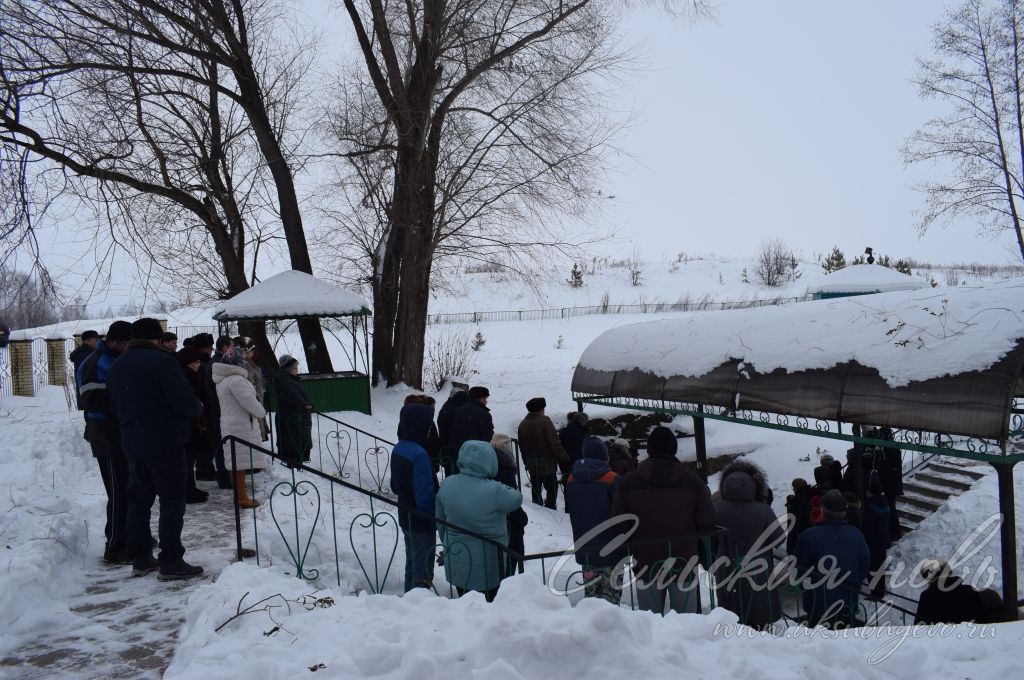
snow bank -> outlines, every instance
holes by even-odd
[[[799,303],[770,308],[694,313],[678,318],[623,326],[609,330],[588,346],[579,361],[580,367],[608,371],[626,371],[637,369],[664,377],[681,376],[700,377],[733,358],[764,373],[780,368],[791,372],[827,368],[852,360],[876,369],[891,387],[904,386],[912,382],[987,368],[1008,353],[1024,335],[1024,278],[1015,278],[982,287],[886,293],[878,295]]]
[[[199,588],[190,599],[187,622],[166,678],[294,678],[312,671],[329,678],[375,677],[384,679],[485,678],[507,679],[584,677],[589,678],[803,678],[1020,677],[1024,666],[1017,653],[1024,634],[1024,622],[990,627],[984,640],[970,627],[866,629],[845,634],[792,629],[782,638],[735,626],[736,616],[720,608],[709,615],[669,615],[664,618],[590,599],[572,607],[564,598],[550,594],[534,576],[522,575],[505,580],[493,605],[475,593],[454,601],[417,590],[403,597],[383,596],[339,597],[327,590],[315,593],[300,581],[244,564],[226,568],[215,583]],[[273,609],[242,615],[215,633],[215,629],[237,613],[243,594],[241,609],[266,597]],[[313,600],[330,596],[335,601],[327,606],[313,606]],[[312,594],[304,607],[293,601]]]
[[[807,290],[808,294],[821,293],[879,293],[921,289],[929,286],[928,282],[918,277],[914,277],[880,265],[871,264],[851,265],[821,277],[815,282],[809,285]]]
[[[71,612],[66,601],[69,595],[82,589],[81,567],[101,554],[105,497],[88,446],[81,436],[83,424],[78,413],[68,411],[63,390],[47,386],[38,397],[5,399],[0,405],[0,419],[4,444],[0,458],[0,476],[4,481],[4,510],[0,524],[2,551],[0,558],[0,618],[5,628],[0,640],[0,658],[35,638],[40,630],[49,628],[80,629],[89,621]]]

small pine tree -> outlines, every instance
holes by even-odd
[[[846,266],[846,259],[844,253],[836,245],[829,255],[820,263],[825,274],[829,274],[839,270]]]
[[[569,285],[573,288],[579,288],[583,286],[583,273],[578,264],[574,263],[568,281]]]
[[[893,268],[893,263],[891,259],[888,255],[881,255],[877,260],[877,264],[884,267],[889,268]]]
[[[911,269],[908,263],[903,259],[898,259],[893,266],[894,269],[899,272],[907,275],[911,275],[912,273]]]
[[[853,258],[850,262],[851,265],[862,265],[867,263],[865,255],[858,255]]]
[[[744,283],[749,283],[748,273],[746,268],[744,268],[741,273],[741,281]]]
[[[564,346],[564,337],[561,335],[559,335],[554,346],[555,349],[558,350],[562,349]]]
[[[802,272],[798,268],[799,264],[795,256],[791,254],[788,266],[788,277],[789,281],[796,281],[802,276]]]
[[[473,351],[478,351],[486,344],[486,340],[480,331],[477,331],[471,343],[471,347]]]

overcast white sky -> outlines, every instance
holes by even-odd
[[[628,33],[646,44],[653,68],[634,79],[622,104],[637,107],[636,124],[622,145],[635,155],[635,163],[625,163],[614,185],[614,219],[628,235],[643,238],[652,257],[665,249],[750,255],[762,238],[779,236],[809,256],[838,245],[849,253],[869,245],[881,252],[943,262],[974,260],[1001,263],[1014,261],[1013,240],[979,236],[973,224],[933,230],[919,239],[914,212],[922,206],[921,196],[910,187],[925,169],[905,170],[899,148],[916,127],[943,110],[940,103],[921,101],[913,84],[916,57],[930,55],[931,27],[949,4],[938,0],[774,0],[720,0],[716,21],[692,26],[667,21],[652,11],[633,16]]]
[[[646,69],[630,77],[612,103],[616,110],[633,113],[634,124],[618,141],[628,156],[618,159],[606,193],[611,194],[601,228],[616,233],[616,240],[600,248],[612,252],[628,251],[635,240],[648,258],[673,257],[676,252],[747,257],[764,238],[781,237],[809,258],[836,245],[853,255],[869,244],[879,252],[937,262],[1015,262],[1012,238],[980,236],[972,224],[960,224],[918,237],[914,213],[923,203],[911,185],[926,169],[905,170],[898,148],[920,124],[943,110],[938,102],[921,102],[912,83],[916,57],[930,54],[931,27],[948,4],[939,0],[771,0],[718,0],[715,20],[692,25],[651,9],[631,13],[624,27],[625,38],[646,48]],[[336,9],[324,11],[325,0],[307,0],[307,15],[323,30],[325,53],[338,54],[338,36],[349,34],[346,17]],[[65,283],[76,288],[88,263],[66,246],[52,245],[54,269],[66,268]],[[132,276],[125,267],[106,301],[95,295],[96,306],[117,305],[130,294]]]

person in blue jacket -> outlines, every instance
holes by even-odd
[[[192,421],[202,413],[204,404],[194,395],[175,357],[158,346],[164,332],[157,319],[143,318],[132,323],[131,334],[125,353],[116,360],[107,373],[107,387],[113,414],[119,422],[122,447],[129,467],[127,535],[128,544],[134,551],[133,576],[141,576],[159,569],[159,580],[183,579],[202,575],[203,568],[191,565],[182,560],[185,550],[181,542],[187,485],[185,445],[190,435]],[[160,555],[154,560],[150,538],[151,507],[158,496],[160,501],[159,534]]]
[[[127,544],[128,483],[129,477],[128,464],[122,449],[119,425],[112,411],[106,383],[108,372],[116,360],[125,350],[131,335],[131,325],[124,321],[115,321],[110,326],[104,338],[96,341],[86,357],[79,359],[76,369],[76,380],[79,407],[85,412],[88,440],[99,470],[107,497],[105,533],[106,542],[103,558],[105,563],[123,565],[132,563],[134,556]]]
[[[392,450],[390,487],[398,498],[398,518],[405,544],[405,569],[404,592],[417,587],[432,588],[433,568],[435,557],[436,531],[433,519],[437,482],[425,444],[433,423],[434,409],[422,403],[410,403],[401,408],[398,432],[399,440]]]
[[[804,531],[798,539],[796,550],[797,563],[800,574],[806,574],[810,579],[803,598],[803,605],[808,618],[807,624],[812,627],[820,623],[836,627],[853,625],[859,599],[858,594],[861,583],[868,577],[870,560],[869,550],[862,532],[846,522],[847,500],[839,491],[831,490],[822,497],[823,522]],[[834,562],[834,568],[826,573],[821,570],[823,557],[827,563]]]
[[[446,578],[456,589],[460,596],[470,590],[484,593],[487,601],[493,601],[503,575],[505,558],[496,544],[508,547],[507,514],[522,506],[523,496],[518,490],[509,487],[494,479],[499,471],[497,453],[487,441],[469,440],[462,445],[458,453],[459,474],[444,478],[437,495],[435,516],[440,520],[450,522],[453,526],[437,525],[444,545]],[[485,541],[460,530],[468,530],[491,540]]]
[[[566,482],[565,499],[571,522],[576,551],[576,561],[581,565],[586,597],[599,597],[617,605],[622,592],[615,585],[614,569],[625,555],[623,550],[605,551],[606,545],[620,534],[621,526],[608,528],[584,544],[579,541],[611,517],[611,506],[620,482],[620,476],[610,469],[608,449],[604,441],[594,436],[589,436],[582,443],[582,457],[573,464],[572,471]]]

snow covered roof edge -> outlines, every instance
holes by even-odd
[[[212,317],[216,320],[273,319],[311,317],[332,317],[356,315],[368,315],[372,313],[369,304],[362,296],[316,278],[309,274],[294,270],[288,270],[270,277],[232,298],[221,303],[214,309]]]

